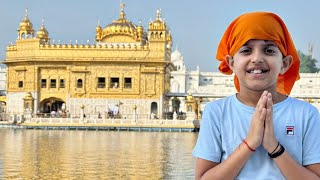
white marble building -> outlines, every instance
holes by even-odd
[[[205,105],[205,104],[216,99],[217,99],[234,94],[236,91],[233,81],[233,75],[225,75],[219,72],[201,72],[199,67],[195,70],[187,70],[184,64],[184,60],[182,55],[177,49],[171,54],[171,59],[177,70],[171,72],[171,88],[170,92],[168,96],[173,97],[177,96],[180,101],[180,111],[186,112],[185,101],[185,97],[190,91],[196,97],[201,97],[202,99],[200,106],[202,111]],[[294,87],[290,96],[307,101],[311,103],[319,109],[320,109],[320,73],[300,73],[301,79],[295,83]]]

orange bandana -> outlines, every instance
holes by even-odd
[[[219,44],[216,56],[217,60],[221,61],[219,68],[221,72],[228,75],[233,73],[229,67],[226,60],[226,55],[230,55],[233,57],[236,52],[248,41],[252,39],[265,40],[269,40],[274,42],[278,47],[284,56],[291,55],[293,58],[291,67],[287,71],[287,72],[278,76],[277,89],[278,92],[284,94],[289,95],[294,84],[296,80],[300,79],[299,73],[299,69],[300,63],[298,55],[291,37],[289,33],[285,24],[280,17],[275,14],[267,12],[255,12],[244,14],[235,19],[229,26],[225,32]],[[240,90],[239,81],[236,75],[234,77],[234,83],[236,88],[239,93]]]

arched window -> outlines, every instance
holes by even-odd
[[[151,105],[151,113],[155,115],[155,117],[157,117],[158,111],[158,106],[157,102],[152,102]]]
[[[78,79],[77,82],[77,88],[82,88],[83,87],[83,83],[82,79]]]
[[[26,39],[26,34],[24,33],[21,34],[21,39]]]

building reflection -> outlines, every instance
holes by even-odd
[[[0,140],[1,152],[0,156],[1,162],[0,171],[2,171],[3,179],[16,179],[20,178],[25,179],[93,179],[168,179],[175,179],[175,177],[186,177],[183,179],[189,179],[194,177],[193,169],[194,161],[191,152],[196,141],[197,133],[161,132],[151,132],[97,131],[72,131],[50,130],[30,130],[8,129],[0,129]]]

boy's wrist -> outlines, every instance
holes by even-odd
[[[246,137],[248,138],[243,139],[251,148],[255,150],[256,149],[260,146],[258,145],[259,146],[255,145],[254,140],[253,142],[250,138]]]
[[[274,142],[270,144],[272,145],[270,145],[266,148],[264,149],[269,153],[271,153],[278,150],[279,148],[279,142],[277,141]]]

